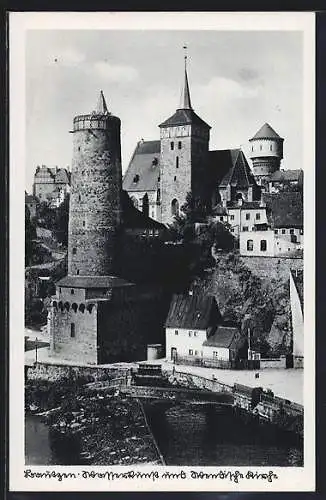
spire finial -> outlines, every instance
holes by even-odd
[[[105,98],[102,90],[100,90],[100,94],[98,100],[96,108],[96,113],[101,114],[109,114]]]
[[[184,59],[185,75],[184,86],[182,91],[181,108],[182,109],[192,109],[190,95],[188,80],[187,71],[187,58],[188,60],[187,51],[187,45],[183,45],[184,55]]]

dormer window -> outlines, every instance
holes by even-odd
[[[139,174],[136,174],[133,179],[133,183],[138,183],[139,181],[139,177],[140,179]]]

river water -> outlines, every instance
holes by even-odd
[[[155,439],[167,465],[230,466],[302,466],[303,458],[303,453],[297,444],[286,442],[274,433],[268,432],[256,426],[249,427],[230,413],[220,413],[217,409],[210,406],[187,406],[177,405],[164,410],[158,405],[148,404],[145,409],[148,421]],[[44,424],[38,416],[27,414],[25,428],[25,460],[27,465],[66,465],[77,464],[78,444],[70,442],[65,444],[54,443],[50,435],[48,426]]]

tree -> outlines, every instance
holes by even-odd
[[[71,196],[67,195],[61,205],[57,208],[55,216],[54,229],[54,233],[56,238],[58,242],[63,244],[64,246],[68,246],[68,233],[69,211],[69,207],[70,197]]]
[[[33,242],[36,238],[36,226],[35,224],[32,220],[31,222],[30,211],[27,205],[25,205],[25,265],[27,266],[31,265],[33,258],[34,243]]]

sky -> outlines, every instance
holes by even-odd
[[[25,183],[27,191],[31,192],[34,173],[37,165],[70,167],[72,158],[72,122],[74,116],[91,112],[95,108],[99,92],[103,90],[110,111],[121,119],[122,167],[124,173],[138,140],[159,140],[159,124],[173,114],[179,106],[184,74],[184,44],[188,47],[188,73],[192,105],[197,114],[211,126],[210,150],[242,147],[247,156],[249,152],[248,141],[266,121],[284,138],[284,158],[281,168],[290,169],[302,168],[303,114],[303,37],[300,31],[163,31],[63,30],[28,30],[26,37],[26,170]]]

